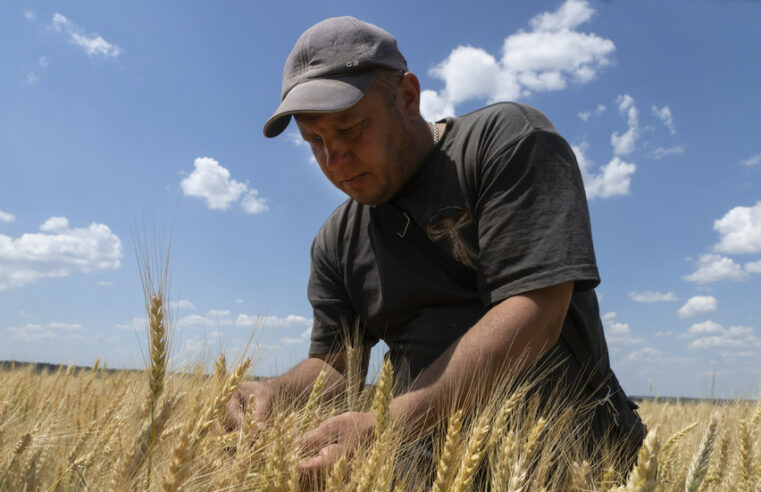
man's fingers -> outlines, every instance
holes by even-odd
[[[300,461],[298,466],[299,470],[302,474],[315,474],[329,471],[333,464],[340,458],[344,451],[344,447],[339,444],[330,444],[320,449],[319,453],[315,456]]]
[[[334,420],[332,419],[328,419],[316,428],[310,431],[305,433],[297,439],[296,444],[302,451],[308,454],[313,453],[320,449],[324,448],[335,442],[338,436],[336,432]]]
[[[231,398],[227,405],[227,409],[225,423],[226,430],[231,431],[238,428],[242,425],[243,409],[242,405],[243,403],[242,396],[237,390]]]

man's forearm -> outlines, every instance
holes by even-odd
[[[314,383],[322,370],[326,370],[326,379],[323,391],[323,396],[330,397],[339,394],[345,388],[345,378],[343,374],[327,361],[317,357],[310,356],[283,374],[267,380],[277,394],[285,394],[301,398],[305,398],[309,393]]]
[[[573,290],[573,283],[567,283],[509,298],[494,307],[427,368],[419,376],[410,390],[392,401],[390,408],[392,418],[401,420],[416,427],[426,427],[438,421],[449,409],[453,398],[459,398],[458,405],[470,401],[480,395],[489,394],[500,377],[510,371],[519,370],[537,359],[557,341]]]

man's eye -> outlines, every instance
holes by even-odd
[[[361,133],[361,132],[364,127],[364,123],[359,123],[344,129],[339,129],[339,132],[341,135],[351,139],[357,139]]]

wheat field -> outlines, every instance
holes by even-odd
[[[436,432],[427,435],[428,449],[420,444],[426,436],[410,436],[401,423],[388,421],[388,405],[391,393],[391,364],[384,364],[378,385],[361,388],[352,380],[341,397],[324,399],[321,377],[307,396],[279,398],[266,425],[256,424],[248,411],[240,429],[225,432],[225,408],[239,384],[254,372],[249,359],[241,357],[229,364],[221,353],[212,371],[204,371],[205,364],[169,370],[167,364],[171,341],[165,301],[160,291],[147,290],[149,360],[144,371],[107,371],[98,364],[87,369],[60,366],[56,370],[36,372],[33,365],[0,369],[0,491],[34,491],[163,490],[167,491],[248,490],[283,491],[306,490],[423,490],[440,491],[487,490],[595,490],[761,490],[761,403],[740,400],[728,403],[642,401],[640,413],[650,430],[631,473],[619,474],[614,452],[600,448],[591,456],[583,443],[585,408],[565,405],[539,405],[536,397],[529,397],[531,381],[513,382],[502,398],[485,399],[469,415],[455,407]],[[349,410],[374,411],[378,423],[373,441],[351,455],[344,455],[326,474],[318,477],[300,477],[297,466],[303,452],[295,444],[297,437],[331,416]]]

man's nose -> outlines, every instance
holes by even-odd
[[[331,141],[325,143],[326,166],[330,169],[338,168],[349,163],[351,159],[351,154],[346,145],[339,141]]]

